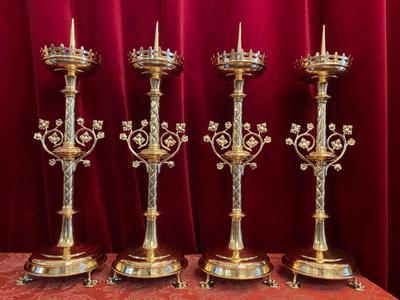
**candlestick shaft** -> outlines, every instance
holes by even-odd
[[[62,210],[58,213],[62,214],[62,223],[60,237],[57,245],[60,247],[69,247],[74,245],[73,228],[72,222],[73,206],[74,177],[75,162],[71,161],[64,161],[63,168],[64,177],[63,194],[63,205]]]
[[[316,149],[317,152],[326,151],[326,106],[328,98],[327,91],[328,83],[326,79],[322,79],[317,85],[318,89],[318,93],[316,97],[317,101],[318,108],[317,117],[317,128]]]
[[[322,163],[318,163],[315,169],[316,183],[316,211],[314,215],[315,221],[315,229],[313,247],[315,250],[324,251],[328,250],[328,247],[326,239],[325,230],[325,220],[327,216],[324,209],[325,195],[325,189],[326,169],[325,162],[320,162]]]
[[[315,219],[315,228],[313,248],[318,251],[324,251],[328,250],[325,231],[325,220],[327,216],[325,212],[325,184],[327,171],[326,160],[316,161],[315,171],[316,183],[316,210],[313,216]],[[321,77],[317,85],[318,93],[316,97],[318,106],[317,125],[316,152],[321,153],[326,151],[326,105],[330,95],[327,95],[327,91],[328,83],[325,77]]]
[[[241,162],[232,162],[232,212],[230,215],[232,219],[231,224],[231,231],[229,244],[229,248],[233,250],[240,250],[244,248],[241,227],[241,220],[243,216],[241,200],[242,194],[242,184],[243,166]],[[242,78],[234,80],[234,90],[231,96],[234,100],[233,115],[232,152],[238,152],[243,151],[243,143],[242,126],[243,128],[242,117],[243,113],[242,108],[243,100],[245,96],[243,92],[244,82]]]
[[[243,166],[241,164],[237,164],[232,167],[232,199],[233,203],[232,208],[232,212],[230,215],[232,219],[231,224],[231,231],[229,244],[229,248],[233,250],[240,250],[244,248],[242,236],[241,225],[241,218],[244,216],[241,209],[241,189],[242,185],[241,180],[243,170]]]
[[[65,89],[61,91],[65,96],[66,105],[65,110],[65,125],[64,144],[74,144],[75,128],[75,95],[77,94],[76,85],[76,76],[74,72],[69,72],[65,77],[66,84]]]
[[[159,157],[153,161],[151,159],[148,164],[148,206],[145,214],[146,218],[146,227],[145,238],[143,244],[143,248],[148,249],[154,249],[158,247],[157,234],[156,219],[159,214],[157,211],[157,196],[158,176],[160,164],[159,163]],[[160,123],[159,119],[160,97],[162,94],[160,91],[160,78],[156,72],[150,79],[151,90],[148,94],[150,98],[150,131],[149,150],[156,150],[160,149]]]
[[[74,245],[73,228],[72,222],[73,208],[74,178],[74,174],[76,166],[75,161],[68,158],[63,158],[63,207],[59,213],[62,215],[62,223],[60,237],[57,245],[60,247],[70,247]],[[74,72],[70,70],[66,76],[65,74],[65,80],[66,84],[65,89],[61,91],[65,96],[65,122],[64,145],[69,146],[73,146],[75,143],[75,96],[77,92],[76,87],[76,76]]]
[[[150,78],[151,91],[147,94],[150,96],[150,134],[149,148],[159,148],[159,115],[160,101],[160,97],[162,94],[160,91],[160,85],[161,81],[159,76],[154,76]]]
[[[145,238],[143,244],[143,248],[148,249],[154,249],[158,247],[157,234],[156,219],[158,215],[157,210],[157,189],[158,181],[157,183],[158,177],[158,163],[149,163],[148,168],[148,206],[146,214],[145,212],[146,220],[146,227]]]
[[[234,90],[231,96],[233,98],[234,102],[233,126],[233,151],[243,150],[242,139],[243,141],[242,129],[243,125],[242,120],[242,106],[243,100],[246,95],[243,93],[244,81],[243,79],[234,79]]]

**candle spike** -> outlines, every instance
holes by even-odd
[[[241,52],[242,50],[242,29],[241,22],[239,22],[238,38],[237,45],[237,52]]]
[[[325,25],[323,25],[322,30],[321,48],[320,54],[323,55],[327,54],[326,53],[326,45],[325,30]]]
[[[71,21],[70,39],[70,48],[76,48],[75,35],[75,29],[74,22],[74,18],[72,18]]]
[[[159,35],[158,20],[156,23],[155,33],[154,46],[154,50],[157,51],[159,50]]]

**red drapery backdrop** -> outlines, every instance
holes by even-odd
[[[400,64],[400,47],[398,34],[400,3],[395,0],[338,0],[332,1],[310,0],[195,1],[185,0],[108,1],[104,0],[68,1],[4,1],[0,3],[1,115],[1,190],[0,251],[31,251],[57,240],[61,220],[56,213],[62,202],[62,173],[59,167],[48,167],[48,157],[32,137],[39,117],[51,120],[64,117],[63,78],[48,71],[41,61],[39,50],[44,44],[68,42],[70,18],[75,17],[78,44],[99,51],[103,58],[103,64],[96,74],[80,80],[76,114],[89,120],[103,119],[107,139],[101,140],[91,157],[92,168],[79,167],[76,176],[75,206],[80,212],[75,218],[76,240],[99,243],[108,251],[117,251],[127,245],[141,243],[144,235],[143,211],[146,206],[147,175],[144,169],[131,169],[132,158],[125,144],[118,139],[122,120],[132,119],[137,126],[149,114],[148,81],[137,76],[128,65],[127,53],[130,49],[152,45],[155,20],[160,20],[160,46],[178,50],[185,58],[185,69],[181,77],[164,80],[162,84],[161,119],[172,123],[186,121],[190,140],[176,158],[176,168],[162,170],[159,187],[159,239],[188,253],[198,252],[218,241],[228,242],[230,221],[228,215],[231,204],[231,184],[228,170],[219,171],[214,167],[217,160],[202,137],[206,132],[209,119],[224,122],[232,119],[231,82],[222,80],[213,70],[210,61],[212,54],[235,47],[238,21],[243,23],[243,48],[265,51],[268,55],[267,71],[260,77],[247,81],[245,87],[244,120],[255,124],[266,120],[273,140],[259,157],[257,170],[245,173],[243,205],[247,216],[243,221],[244,243],[273,252],[283,252],[287,249],[311,243],[313,234],[314,180],[310,171],[304,173],[299,170],[299,160],[292,149],[284,145],[292,121],[301,124],[316,120],[309,86],[297,79],[292,62],[302,55],[319,50],[321,24],[327,24],[327,50],[349,53],[355,58],[350,72],[330,86],[329,93],[332,97],[328,104],[328,122],[354,125],[353,134],[358,143],[343,158],[343,172],[329,172],[327,188],[328,230],[328,243],[352,254],[360,264],[362,273],[383,287],[399,294],[400,210],[397,170],[400,165],[398,148],[400,84],[397,69]]]

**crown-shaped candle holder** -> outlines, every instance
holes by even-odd
[[[316,83],[318,92],[315,98],[317,102],[317,114],[316,137],[312,133],[315,127],[312,123],[307,124],[306,130],[301,133],[301,126],[293,123],[290,131],[295,137],[286,139],[287,144],[294,147],[297,154],[303,161],[300,165],[301,170],[312,169],[316,180],[316,209],[313,215],[315,226],[314,241],[312,247],[292,251],[284,255],[282,259],[283,265],[293,272],[293,279],[286,284],[291,288],[297,288],[301,286],[296,276],[301,275],[322,279],[341,280],[349,280],[348,285],[357,290],[364,290],[363,285],[355,279],[359,269],[356,263],[347,253],[328,247],[325,232],[325,221],[328,217],[325,211],[325,183],[328,169],[332,167],[338,172],[343,168],[339,162],[349,147],[355,145],[355,140],[350,137],[352,133],[352,125],[343,125],[342,132],[336,131],[336,126],[332,123],[328,125],[329,132],[327,135],[326,116],[326,108],[327,102],[330,97],[327,93],[328,81],[346,72],[350,67],[352,58],[344,54],[340,55],[336,52],[332,55],[326,51],[325,40],[325,25],[322,34],[321,52],[313,56],[308,55],[295,61],[295,67],[299,73],[301,78],[310,83]]]
[[[133,167],[138,167],[143,163],[148,173],[148,205],[147,210],[144,214],[146,218],[146,228],[144,242],[140,247],[132,247],[122,250],[118,255],[113,263],[113,275],[109,277],[107,284],[116,284],[122,279],[119,275],[135,278],[157,278],[177,275],[172,284],[177,288],[183,288],[187,286],[186,282],[181,280],[181,273],[187,265],[187,260],[181,252],[164,245],[159,245],[157,235],[156,219],[160,214],[157,210],[157,203],[158,193],[157,189],[158,181],[158,176],[161,170],[161,166],[166,165],[170,167],[174,166],[173,158],[180,150],[182,143],[187,142],[188,138],[185,134],[185,123],[177,123],[175,132],[170,130],[167,122],[160,123],[159,113],[161,92],[160,87],[162,77],[171,74],[179,74],[183,68],[183,59],[175,52],[168,50],[163,50],[159,47],[158,30],[158,23],[157,21],[154,48],[132,50],[129,54],[129,60],[135,70],[141,74],[149,77],[151,89],[148,94],[150,98],[150,121],[142,120],[139,129],[134,129],[131,121],[122,121],[123,131],[119,137],[125,141],[134,156]]]
[[[45,46],[41,51],[43,61],[47,67],[56,72],[64,75],[66,84],[65,88],[61,91],[65,96],[65,120],[57,119],[54,127],[50,128],[50,121],[40,119],[38,127],[40,131],[34,134],[34,138],[41,142],[43,149],[51,156],[48,163],[52,166],[59,162],[63,172],[63,208],[58,212],[62,217],[62,223],[60,236],[57,245],[34,253],[30,256],[24,267],[26,274],[17,280],[17,285],[23,285],[33,280],[32,276],[45,277],[61,277],[87,273],[87,277],[84,281],[84,287],[93,287],[98,282],[91,277],[92,271],[102,265],[106,259],[106,255],[100,251],[98,246],[82,244],[77,243],[74,238],[72,217],[77,211],[73,208],[74,190],[74,176],[77,166],[81,163],[87,168],[91,162],[86,158],[94,149],[98,140],[104,138],[104,134],[101,130],[104,121],[94,120],[91,128],[86,127],[83,118],[75,119],[75,97],[78,92],[76,88],[77,76],[82,73],[95,69],[101,62],[100,56],[91,50],[86,50],[82,47],[76,49],[75,42],[74,20],[72,18],[70,41],[69,48],[62,44],[58,47],[53,45]],[[77,123],[78,129],[74,130]],[[64,124],[64,131],[61,130]]]
[[[239,26],[238,45],[236,51],[224,52],[213,57],[212,61],[217,71],[228,77],[233,77],[234,90],[231,96],[233,100],[233,122],[226,122],[223,129],[219,129],[219,123],[210,121],[208,129],[212,134],[204,136],[204,141],[210,144],[213,151],[219,160],[216,168],[221,170],[227,165],[232,175],[232,193],[231,232],[228,245],[206,250],[198,262],[200,267],[206,274],[206,279],[199,284],[203,288],[210,288],[215,284],[212,276],[222,278],[238,280],[265,278],[264,283],[273,288],[278,287],[278,283],[269,276],[273,268],[265,251],[249,249],[244,247],[241,228],[241,219],[245,216],[242,210],[242,177],[246,166],[255,169],[257,165],[254,161],[263,149],[264,145],[271,142],[271,138],[266,135],[267,129],[266,122],[256,125],[257,131],[252,131],[249,123],[242,124],[242,110],[243,100],[246,95],[243,91],[245,76],[252,76],[262,73],[266,64],[266,55],[251,50],[247,52],[242,49],[241,36],[241,23]]]

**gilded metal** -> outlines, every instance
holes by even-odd
[[[352,133],[352,125],[344,125],[341,132],[337,131],[335,124],[331,123],[326,127],[326,108],[327,102],[330,97],[327,93],[328,81],[349,70],[352,58],[344,54],[340,55],[336,52],[332,54],[326,51],[325,42],[325,27],[323,27],[323,36],[321,46],[321,53],[317,52],[315,56],[308,55],[304,58],[300,58],[295,62],[295,66],[302,78],[308,83],[317,83],[317,95],[313,98],[317,99],[317,116],[316,137],[311,133],[314,129],[314,124],[308,123],[305,131],[301,133],[301,126],[297,124],[292,124],[290,132],[296,137],[286,139],[287,145],[293,146],[297,154],[304,162],[299,165],[303,171],[310,167],[313,171],[316,178],[316,209],[313,215],[315,222],[314,240],[312,247],[290,252],[283,256],[282,263],[293,272],[293,279],[287,282],[287,286],[291,288],[301,287],[296,275],[301,275],[318,278],[335,280],[340,279],[352,279],[350,286],[362,286],[354,278],[358,272],[358,266],[350,256],[343,252],[328,247],[325,231],[325,221],[328,217],[325,211],[325,185],[328,168],[333,167],[337,172],[343,168],[339,162],[349,147],[355,145],[355,140],[349,137]]]
[[[159,245],[157,237],[157,218],[160,214],[157,210],[157,193],[158,177],[163,164],[173,168],[174,164],[172,160],[181,148],[182,143],[187,142],[189,138],[185,134],[185,123],[177,123],[174,131],[169,130],[168,122],[160,122],[159,112],[160,108],[160,98],[162,94],[160,90],[161,78],[172,73],[179,74],[183,68],[183,59],[175,52],[161,49],[158,44],[158,23],[157,21],[155,42],[153,48],[133,50],[129,53],[129,60],[135,70],[149,77],[150,83],[150,90],[148,94],[150,101],[150,120],[141,120],[141,127],[134,129],[131,121],[122,121],[123,131],[120,135],[120,139],[126,141],[129,149],[135,157],[132,165],[136,168],[144,164],[148,173],[148,204],[147,211],[143,214],[146,218],[146,227],[145,236],[142,246],[134,248],[128,248],[119,253],[113,264],[114,274],[108,279],[107,284],[114,284],[120,281],[119,275],[137,278],[157,278],[174,275],[177,279],[171,284],[177,288],[183,288],[187,285],[180,277],[182,271],[187,265],[187,261],[183,254],[166,246]]]
[[[264,278],[272,271],[272,266],[266,253],[262,251],[250,250],[244,247],[241,226],[241,220],[245,216],[242,210],[242,178],[246,165],[255,170],[257,165],[254,161],[263,149],[264,145],[271,142],[271,138],[265,135],[267,128],[266,123],[261,123],[256,126],[256,131],[251,131],[251,124],[242,122],[243,110],[243,102],[246,95],[243,90],[244,86],[244,77],[259,74],[264,70],[266,62],[266,55],[251,50],[247,52],[242,49],[241,42],[241,24],[239,24],[239,31],[238,46],[236,51],[224,52],[213,57],[213,63],[217,71],[229,77],[233,76],[234,89],[231,95],[233,102],[233,122],[226,122],[223,129],[218,130],[219,124],[211,120],[208,129],[212,134],[204,136],[204,141],[210,143],[212,150],[218,158],[217,169],[221,170],[227,164],[232,175],[232,211],[229,216],[231,217],[231,232],[228,247],[222,247],[205,251],[199,261],[199,266],[207,275],[206,280],[200,283],[201,288],[211,288],[215,282],[210,279],[210,275],[222,278],[241,280]],[[271,287],[278,287],[277,282],[268,277],[264,284]]]
[[[61,230],[57,245],[53,247],[32,254],[25,265],[26,272],[30,275],[45,277],[52,277],[69,276],[78,274],[87,273],[87,278],[84,282],[85,287],[93,287],[98,281],[91,279],[91,272],[105,261],[106,257],[97,246],[79,245],[74,239],[72,217],[77,211],[73,209],[74,179],[74,174],[79,163],[82,163],[87,168],[91,162],[85,158],[94,150],[98,140],[104,138],[104,132],[100,131],[104,122],[100,120],[94,120],[91,128],[85,126],[83,117],[75,120],[75,97],[78,92],[76,88],[78,74],[95,69],[101,62],[100,56],[91,50],[87,51],[82,47],[78,49],[75,45],[74,21],[72,19],[70,47],[66,47],[62,44],[57,47],[53,45],[41,49],[42,58],[47,67],[54,71],[64,74],[66,86],[61,92],[65,95],[65,121],[59,119],[55,121],[55,126],[50,129],[50,121],[39,119],[39,132],[34,134],[34,138],[40,141],[44,149],[51,157],[49,163],[52,167],[59,161],[64,175],[63,180],[63,205],[59,213],[62,217]],[[18,280],[16,284],[23,284],[30,281],[29,276],[25,275]],[[60,129],[64,123],[64,132]],[[79,129],[74,129],[77,124]]]

